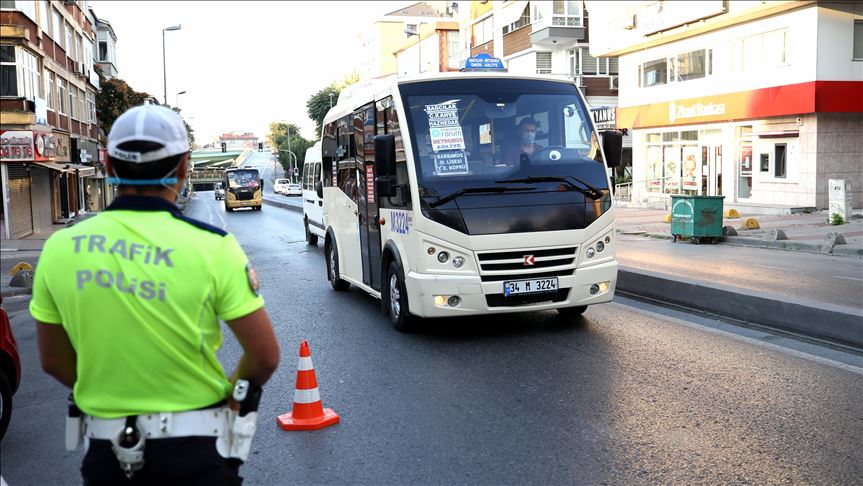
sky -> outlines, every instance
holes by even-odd
[[[235,131],[251,132],[263,138],[269,131],[269,122],[286,120],[297,125],[305,139],[315,139],[314,124],[308,117],[305,104],[310,96],[333,81],[341,81],[356,65],[354,52],[358,35],[370,27],[376,18],[415,2],[326,1],[135,1],[91,0],[89,4],[99,18],[109,21],[117,36],[117,75],[137,91],[144,91],[163,101],[162,28],[181,24],[181,30],[165,32],[167,104],[179,106],[194,131],[199,145],[210,142],[220,134]]]

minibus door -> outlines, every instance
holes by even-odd
[[[381,287],[380,267],[381,263],[381,244],[380,227],[378,221],[378,206],[374,191],[374,138],[376,126],[374,104],[370,104],[361,108],[355,113],[354,124],[354,133],[358,137],[357,144],[358,149],[357,159],[363,161],[362,169],[359,175],[358,196],[358,212],[360,232],[360,240],[363,265],[363,283],[379,291]]]

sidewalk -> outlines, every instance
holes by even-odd
[[[744,214],[734,219],[724,218],[722,226],[732,226],[737,230],[737,236],[728,236],[724,244],[762,247],[863,257],[863,211],[858,210],[854,212],[854,217],[846,224],[833,226],[827,222],[828,215],[826,209],[808,214],[804,213],[788,215],[750,215]],[[616,224],[617,232],[625,234],[639,234],[659,238],[671,238],[670,224],[662,222],[663,217],[671,212],[659,209],[647,209],[616,207],[617,215]],[[830,233],[841,233],[847,243],[831,245],[827,252],[824,248]],[[748,230],[741,227],[748,217],[752,217],[758,222],[760,229]],[[771,230],[783,230],[788,240],[775,239]]]
[[[694,245],[684,242],[671,243],[670,224],[661,222],[667,211],[618,207],[616,225],[618,235],[616,251],[620,269],[617,290],[621,293],[735,320],[748,325],[766,327],[863,351],[863,218],[856,215],[849,224],[834,226],[826,223],[826,211],[783,216],[757,215],[761,230],[737,230],[740,236],[727,238],[724,243],[713,245]],[[841,233],[847,243],[838,245],[825,245],[831,232]],[[725,219],[723,224],[739,228],[747,217],[744,213],[738,219]],[[770,240],[770,230],[783,230],[788,240]]]

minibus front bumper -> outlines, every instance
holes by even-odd
[[[411,313],[423,317],[451,317],[461,315],[494,314],[532,311],[597,304],[611,301],[615,290],[618,265],[615,260],[577,269],[573,274],[559,277],[559,290],[545,293],[504,296],[503,281],[481,281],[480,276],[459,276],[424,274],[409,272],[405,279]],[[458,299],[451,299],[454,295]]]

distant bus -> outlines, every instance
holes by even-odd
[[[233,168],[225,170],[224,180],[225,194],[224,203],[226,211],[230,212],[237,208],[251,207],[254,210],[261,210],[262,205],[263,183],[259,169],[255,168]]]

